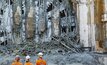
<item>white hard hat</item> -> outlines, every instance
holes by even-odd
[[[31,58],[30,57],[28,54],[26,57],[26,60]]]
[[[19,54],[18,56],[17,54],[16,57],[17,59],[19,57],[20,58]]]
[[[43,56],[43,53],[41,51],[39,54],[38,52],[38,56]]]

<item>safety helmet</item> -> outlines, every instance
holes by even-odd
[[[15,58],[20,58],[19,54],[18,56],[17,54]]]
[[[31,58],[30,57],[28,54],[26,57],[26,60]]]
[[[18,55],[16,55],[15,58],[15,60],[19,61],[20,60],[20,56]]]
[[[43,56],[43,54],[44,53],[40,52],[39,51],[38,56]]]

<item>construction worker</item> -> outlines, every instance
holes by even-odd
[[[26,61],[24,65],[33,65],[30,61],[30,56],[28,54],[26,57]]]
[[[43,53],[41,52],[39,53],[38,54],[38,59],[36,61],[36,65],[47,65],[45,60],[43,58]]]
[[[20,56],[18,55],[16,55],[15,59],[11,65],[22,65],[22,63],[20,61]]]

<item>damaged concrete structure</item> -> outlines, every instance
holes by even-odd
[[[94,1],[92,0],[80,0],[79,4],[78,5],[78,14],[79,26],[80,32],[79,30],[80,34],[80,42],[83,43],[84,47],[91,47],[95,48],[95,30],[94,17]],[[81,17],[81,15],[82,15],[82,16]]]
[[[98,52],[106,52],[106,46],[105,48],[106,44],[106,40],[105,42],[106,38],[106,20],[107,22],[106,17],[107,19],[106,14],[106,3],[107,1],[105,0],[100,0],[102,1],[97,0],[93,1],[95,0],[80,0],[79,3],[78,7],[79,13],[78,11],[79,15],[78,16],[79,20],[80,28],[79,26],[80,30],[80,42],[83,43],[84,47],[92,47],[92,49]],[[84,16],[81,16],[82,15]]]
[[[31,61],[36,62],[34,61],[37,57],[36,54],[41,51],[44,53],[44,57],[47,61],[48,65],[54,64],[59,65],[70,65],[74,64],[85,65],[106,65],[107,59],[105,54],[101,54],[93,53],[94,52],[107,52],[107,25],[107,0],[0,0],[0,61],[0,65],[9,65],[17,54],[24,58],[20,61],[25,62],[24,57],[29,54],[31,57]],[[88,51],[93,51],[91,52]]]
[[[95,0],[95,12],[96,10],[95,17],[96,31],[96,49],[97,51],[101,51],[102,52],[107,51],[106,48],[107,48],[106,45],[107,44],[106,41],[106,23],[107,19],[106,12],[106,7],[107,3],[106,5],[107,1],[106,0],[102,0],[102,1]]]
[[[15,6],[14,17],[15,17],[14,24],[16,24],[16,27],[15,25],[14,30],[18,30],[18,28],[21,30],[20,27],[20,26],[22,27],[22,31],[17,31],[15,31],[20,33],[19,36],[21,35],[23,40],[27,40],[28,38],[32,38],[31,40],[35,41],[37,43],[39,42],[40,43],[52,41],[51,40],[53,36],[58,36],[63,35],[63,33],[69,34],[67,33],[75,34],[76,32],[76,11],[73,11],[73,7],[70,7],[69,2],[70,1],[64,1],[60,0],[56,1],[51,0],[51,1],[49,0],[45,1],[39,0],[41,1],[35,0],[36,1],[30,0],[29,2],[31,3],[26,3],[26,4],[24,3],[29,1],[24,0],[20,2],[16,2],[18,1],[16,0],[13,7],[13,10]],[[64,4],[65,3],[67,4]]]
[[[7,41],[8,43],[17,44],[26,44],[26,42],[30,41],[32,44],[32,42],[35,44],[40,44],[46,42],[52,42],[50,41],[54,38],[52,37],[56,37],[67,36],[65,37],[76,39],[74,38],[79,38],[79,44],[77,45],[81,44],[83,48],[84,47],[89,48],[94,51],[106,51],[106,45],[107,47],[106,38],[106,28],[107,14],[107,10],[106,5],[107,7],[107,1],[105,0],[65,0],[19,0],[1,0],[0,5],[0,43]]]
[[[12,26],[13,26],[13,22],[12,22],[13,21],[13,18],[12,18],[13,16],[12,6],[11,5],[9,5],[9,3],[7,3],[7,1],[2,1],[2,0],[0,1],[0,43],[2,43],[3,42],[3,46],[4,44],[7,44],[7,41],[10,41],[10,43],[13,41],[13,38],[12,38]],[[11,4],[11,3],[10,3]]]

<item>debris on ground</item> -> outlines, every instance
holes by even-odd
[[[44,60],[45,58],[48,64],[62,65],[66,65],[76,63],[74,64],[78,63],[76,64],[90,65],[104,65],[103,62],[103,56],[97,55],[98,54],[88,53],[66,53],[64,54],[59,53],[55,54],[45,54],[44,56]],[[6,65],[11,64],[12,60],[13,62],[14,56],[8,56],[7,60],[6,58],[4,62],[3,59],[5,58],[1,57],[0,60],[2,60],[0,63],[0,65]],[[33,56],[31,56],[31,60],[34,64],[36,59],[37,59],[37,55]],[[24,63],[25,61],[25,56],[21,56],[21,62]]]

